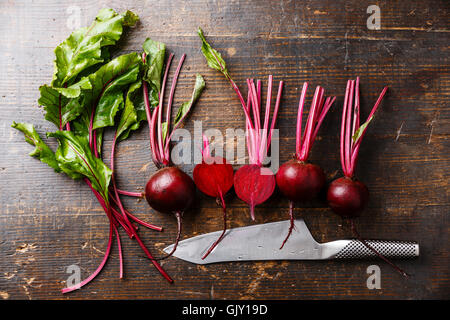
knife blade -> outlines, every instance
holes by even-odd
[[[377,256],[358,240],[338,240],[319,244],[312,236],[303,219],[296,219],[295,226],[289,239],[281,250],[279,248],[285,236],[290,224],[289,220],[229,229],[219,245],[203,260],[201,258],[211,245],[219,236],[222,231],[213,232],[193,237],[179,242],[177,249],[173,255],[178,258],[196,264],[206,264],[222,262],[239,261],[284,260],[315,260],[338,259],[354,259],[373,258]],[[419,246],[416,242],[373,240],[366,241],[382,254],[391,258],[412,258],[419,256]],[[173,244],[163,249],[167,254],[173,247]]]

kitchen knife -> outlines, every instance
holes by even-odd
[[[179,242],[177,249],[173,256],[196,264],[204,264],[233,261],[284,260],[315,260],[338,259],[358,259],[377,258],[375,254],[358,240],[338,240],[319,244],[312,236],[303,219],[297,219],[295,223],[295,227],[289,239],[281,250],[279,248],[285,236],[290,224],[289,220],[264,224],[229,229],[219,245],[203,260],[201,258],[211,245],[219,236],[222,231],[213,232],[193,237]],[[419,256],[419,246],[417,242],[374,240],[366,240],[367,243],[386,257],[393,258],[412,258]],[[167,253],[171,252],[173,244],[163,249]]]

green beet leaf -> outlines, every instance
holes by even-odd
[[[12,127],[22,132],[25,137],[25,141],[36,147],[29,155],[37,158],[41,161],[47,164],[57,172],[61,171],[59,167],[56,159],[55,154],[42,140],[32,124],[26,123],[19,123],[13,122]]]
[[[150,38],[147,38],[143,44],[143,49],[146,54],[146,61],[144,75],[144,80],[149,82],[151,88],[155,92],[157,98],[157,93],[161,92],[161,81],[163,73],[165,54],[166,47],[164,43],[151,40]]]
[[[120,119],[116,132],[118,140],[119,142],[128,138],[130,132],[139,128],[141,121],[147,120],[145,106],[142,90],[142,81],[139,80],[134,83],[130,85],[126,97],[125,106]]]
[[[203,78],[200,74],[196,74],[196,79],[193,92],[190,100],[183,103],[178,110],[174,120],[174,126],[173,130],[177,129],[181,124],[188,114],[195,103],[200,97],[205,86],[205,82]],[[163,121],[162,126],[163,141],[165,141],[165,136],[166,138],[168,128],[167,127],[167,123]]]
[[[91,84],[87,78],[83,78],[81,81],[67,88],[54,88],[45,84],[39,88],[41,96],[38,101],[39,104],[43,106],[46,112],[45,119],[55,124],[58,128],[62,128],[67,123],[77,118],[82,111],[83,107],[80,102],[79,96],[82,90],[86,90],[91,89]]]
[[[118,57],[110,61],[88,77],[92,86],[91,90],[86,91],[83,95],[84,114],[85,118],[90,119],[93,108],[95,108],[93,125],[93,129],[96,129],[114,125],[114,118],[116,114],[124,105],[124,96],[123,92],[133,83],[140,79],[140,72],[142,63],[140,56],[136,53],[130,53]]]
[[[221,55],[219,52],[212,48],[205,38],[203,32],[201,28],[198,28],[198,34],[200,38],[202,41],[202,45],[201,50],[207,61],[208,66],[221,72],[227,77],[228,77],[228,71],[226,67],[226,64]]]
[[[81,28],[75,31],[62,43],[55,48],[55,71],[51,85],[54,87],[63,87],[66,85],[70,85],[80,72],[96,64],[103,62],[102,48],[106,46],[114,45],[120,38],[123,32],[123,26],[132,26],[137,22],[138,18],[135,14],[129,11],[123,14],[117,14],[113,9],[101,9],[98,14],[95,20],[90,27]]]
[[[60,169],[71,177],[75,179],[83,177],[87,177],[91,181],[93,188],[97,190],[107,202],[108,196],[108,188],[111,178],[112,172],[103,162],[103,161],[95,156],[90,149],[88,141],[85,137],[76,135],[70,131],[57,131],[52,133],[47,133],[48,136],[58,138],[59,146],[55,154],[57,162],[58,161]]]

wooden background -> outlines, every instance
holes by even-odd
[[[363,143],[357,176],[371,189],[370,204],[356,224],[366,238],[413,240],[420,242],[421,256],[416,260],[398,264],[414,276],[408,281],[380,261],[340,262],[336,261],[232,263],[198,266],[173,258],[166,260],[163,265],[176,282],[169,286],[144,257],[136,243],[122,235],[125,255],[125,280],[118,279],[118,253],[115,245],[107,266],[96,280],[81,290],[64,296],[60,292],[68,276],[65,269],[72,264],[80,265],[83,278],[88,276],[100,262],[107,243],[108,223],[104,213],[85,184],[68,178],[27,155],[33,149],[10,126],[13,120],[35,123],[40,134],[55,128],[43,119],[43,111],[37,106],[38,86],[51,81],[54,47],[69,35],[67,1],[23,1],[5,0],[0,2],[0,201],[0,299],[91,299],[144,298],[233,299],[320,299],[324,298],[411,299],[450,298],[449,251],[449,92],[449,1],[127,1],[69,1],[81,9],[81,26],[90,24],[99,8],[106,6],[119,10],[132,9],[141,16],[141,23],[127,34],[120,46],[122,52],[139,50],[146,36],[164,42],[178,59],[184,51],[187,55],[176,95],[176,107],[190,95],[195,71],[203,74],[208,86],[185,127],[193,129],[193,120],[203,120],[203,128],[244,128],[244,117],[235,94],[220,74],[208,68],[201,53],[196,28],[201,25],[211,43],[222,52],[237,83],[242,87],[247,77],[264,78],[273,73],[275,81],[284,80],[286,85],[279,117],[281,161],[286,161],[294,151],[297,104],[303,81],[308,80],[311,86],[323,85],[328,95],[337,95],[337,101],[321,130],[310,159],[324,167],[329,179],[341,175],[338,148],[339,122],[346,80],[361,75],[362,113],[366,116],[383,86],[389,85],[389,92]],[[144,127],[118,146],[117,167],[120,188],[139,191],[155,169],[150,159],[148,129]],[[350,229],[319,200],[296,209],[296,215],[303,216],[318,242],[351,237]],[[175,218],[152,211],[144,201],[124,199],[128,208],[138,216],[165,227],[164,233],[141,229],[142,236],[155,253],[175,240]],[[185,214],[184,238],[221,229],[221,213],[214,200],[199,194],[195,208]],[[256,210],[257,223],[287,219],[287,200],[276,195]],[[251,224],[246,206],[234,196],[229,196],[231,227]],[[368,290],[366,268],[375,263],[381,266],[381,290]],[[381,30],[367,30],[367,6],[377,3],[381,9]],[[104,152],[108,154],[112,135],[107,133]],[[191,175],[193,165],[182,167]]]

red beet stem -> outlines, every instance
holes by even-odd
[[[349,173],[351,177],[352,176],[353,176],[355,169],[362,139],[366,133],[367,127],[366,127],[362,133],[361,136],[354,146],[353,149],[351,156],[351,165]],[[388,87],[385,87],[380,94],[373,108],[366,121],[368,121],[374,115],[378,108],[388,89]],[[358,118],[359,120],[359,116],[358,114]]]
[[[343,108],[341,125],[340,142],[340,155],[341,165],[345,176],[348,176],[348,171],[346,166],[345,147],[345,130],[346,116],[348,99],[350,88],[350,79],[347,83],[346,91],[344,99],[344,103]]]
[[[302,118],[304,106],[306,98],[306,94],[308,86],[308,82],[304,82],[299,102],[298,113],[297,117],[296,138],[296,154],[297,158],[300,158],[300,155],[302,143],[302,136],[301,132],[302,126]]]
[[[363,130],[356,141],[354,140],[354,136],[358,129],[360,129],[360,104],[359,81],[359,77],[355,80],[348,80],[346,90],[342,114],[340,144],[340,155],[341,165],[345,176],[352,178],[354,174],[360,147],[362,141],[367,129],[367,125]],[[365,123],[368,123],[376,112],[388,88],[386,86],[380,94],[369,115]]]
[[[232,87],[238,96],[238,97],[240,101],[246,117],[246,122],[247,120],[250,126],[250,129],[254,129],[253,125],[251,121],[250,115],[250,111],[251,110],[247,109],[246,104],[242,95],[238,87],[228,74],[229,73],[225,73],[225,76],[229,81]]]
[[[332,99],[329,97],[328,97],[325,102],[325,104],[321,113],[317,121],[316,127],[312,137],[311,140],[311,144],[313,143],[318,133],[318,131],[326,115],[336,99],[336,97],[333,97]]]
[[[143,193],[136,192],[132,192],[119,189],[117,189],[117,192],[121,195],[123,195],[131,197],[143,198],[144,197]]]
[[[267,153],[269,149],[270,148],[271,140],[273,135],[273,131],[275,128],[279,107],[281,102],[281,98],[284,82],[280,80],[279,84],[276,101],[272,117],[272,121],[271,123],[269,135],[267,145]]]
[[[118,248],[119,254],[119,264],[120,268],[119,273],[119,278],[122,279],[123,277],[123,261],[122,250],[121,245],[120,236],[116,227],[114,227],[114,230],[116,235]]]
[[[293,230],[295,225],[294,223],[293,206],[293,201],[289,201],[289,210],[290,220],[290,224],[289,228],[288,233],[281,246],[279,249],[281,250],[284,246],[287,241],[292,233]]]
[[[359,86],[359,78],[358,76],[356,80],[355,95],[355,105],[354,112],[353,121],[352,138],[353,136],[358,128],[359,128],[360,119],[360,105]]]
[[[87,278],[78,284],[77,284],[73,286],[62,289],[62,293],[68,293],[75,290],[79,289],[90,282],[91,281],[100,273],[107,261],[110,253],[112,243],[113,231],[113,227],[111,223],[110,224],[109,238],[106,250],[103,258],[100,264],[94,272]]]
[[[329,97],[325,99],[324,94],[324,89],[318,85],[316,88],[304,131],[302,137],[302,118],[306,97],[306,93],[308,88],[308,84],[306,81],[303,85],[302,92],[300,97],[297,118],[296,141],[296,158],[300,161],[307,161],[311,149],[317,135],[320,127],[325,117],[335,100],[335,97]]]
[[[223,230],[221,234],[217,240],[212,244],[206,253],[202,256],[202,260],[203,260],[208,256],[224,237],[227,229],[227,215],[225,202],[223,198],[223,196],[221,192],[219,192],[221,204],[223,211]]]
[[[164,229],[162,227],[156,226],[152,224],[146,222],[138,218],[127,211],[125,209],[126,214],[133,220],[141,225],[153,230],[155,230],[160,232]]]
[[[271,105],[272,89],[273,78],[272,75],[269,75],[268,82],[267,93],[266,102],[266,106],[264,118],[264,122],[263,129],[262,134],[261,132],[262,137],[259,149],[259,157],[262,162],[264,158],[268,151],[267,147],[269,128],[269,121]]]
[[[306,161],[308,157],[311,146],[311,138],[313,131],[313,126],[320,108],[320,104],[322,99],[324,90],[319,86],[317,86],[315,92],[308,118],[304,133],[302,147],[299,160]]]
[[[355,80],[350,80],[350,88],[349,95],[347,103],[346,119],[346,123],[345,148],[344,152],[345,156],[345,163],[347,171],[348,172],[350,172],[351,168],[350,160],[351,156],[352,143],[351,130],[351,121],[353,106],[354,81]]]
[[[152,159],[155,164],[160,162],[159,154],[157,150],[155,140],[152,121],[152,115],[151,115],[149,99],[148,94],[148,87],[146,81],[142,80],[143,87],[143,91],[145,107],[148,125],[149,127],[149,137],[152,155]]]
[[[376,254],[376,255],[387,263],[397,271],[403,276],[406,278],[409,278],[409,275],[407,273],[392,262],[382,255],[375,249],[364,240],[358,233],[354,223],[354,219],[350,219],[352,231],[360,242],[370,250]]]
[[[167,62],[165,71],[161,88],[161,93],[159,98],[158,113],[158,128],[157,132],[158,138],[158,142],[159,154],[160,154],[162,158],[162,162],[164,165],[168,165],[169,161],[169,159],[165,158],[164,155],[164,146],[162,136],[162,114],[164,95],[167,78],[171,63],[174,55],[170,54]]]
[[[171,113],[173,98],[176,86],[180,71],[186,56],[184,53],[180,59],[180,60],[178,65],[174,76],[172,82],[167,107],[166,114],[167,132],[164,142],[163,140],[163,145],[164,147],[166,141],[169,142],[168,139],[169,134],[170,130],[171,117]],[[166,152],[165,150],[165,157],[167,158],[169,157],[168,148]]]

